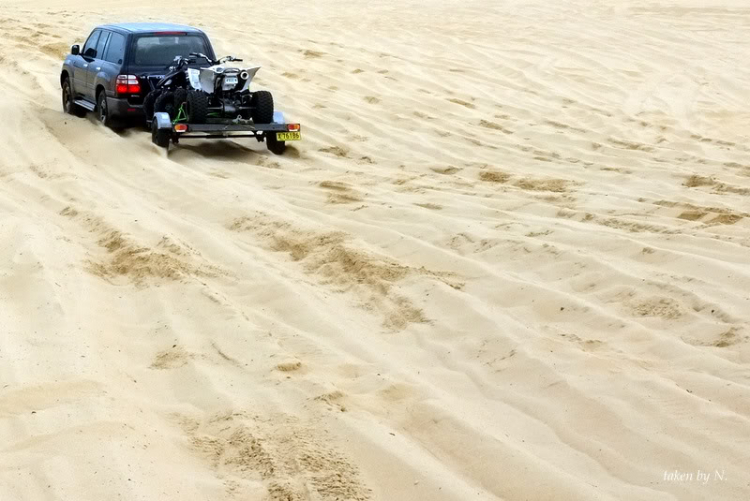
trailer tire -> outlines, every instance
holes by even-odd
[[[268,124],[273,122],[274,108],[274,101],[271,93],[267,91],[255,91],[252,96],[250,101],[251,109],[251,116],[254,123],[261,124]]]
[[[156,145],[160,147],[168,150],[171,140],[171,131],[166,129],[159,129],[158,125],[156,120],[153,120],[151,128],[152,136],[152,142]]]
[[[204,92],[193,90],[188,90],[186,93],[185,112],[189,123],[201,124],[206,122],[208,115],[208,97]]]
[[[273,153],[273,154],[280,155],[284,153],[286,149],[286,143],[283,141],[278,141],[276,137],[276,132],[266,133],[266,134],[266,143],[267,149]]]

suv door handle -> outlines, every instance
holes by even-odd
[[[83,67],[86,68],[88,67],[88,64],[84,64]]]
[[[96,67],[96,71],[100,71],[101,69],[101,67]]]

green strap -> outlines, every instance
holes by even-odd
[[[173,125],[179,122],[182,122],[187,121],[187,117],[185,112],[184,109],[184,103],[182,103],[179,108],[177,116],[173,121]]]

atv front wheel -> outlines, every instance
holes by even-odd
[[[267,149],[273,153],[277,155],[283,154],[286,148],[286,142],[277,140],[275,131],[270,133],[266,133],[266,141]]]
[[[274,105],[272,94],[267,91],[257,91],[253,93],[250,101],[251,111],[251,116],[254,123],[261,124],[273,123]]]

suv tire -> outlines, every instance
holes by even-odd
[[[64,78],[62,85],[62,96],[63,108],[66,113],[80,118],[85,117],[87,110],[76,104],[74,98],[70,84],[69,78]]]
[[[110,113],[106,97],[106,91],[102,88],[97,95],[97,104],[96,108],[97,118],[102,124],[109,128],[113,129],[117,129],[119,124],[115,120]]]

